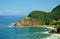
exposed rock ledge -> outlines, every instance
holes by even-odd
[[[29,17],[24,18],[26,19],[21,19],[20,21],[13,25],[16,26],[38,26],[39,24],[40,23],[31,21]]]
[[[60,28],[56,28],[56,29],[50,31],[49,33],[53,33],[60,34]]]

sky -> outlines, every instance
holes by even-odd
[[[52,9],[60,4],[60,0],[0,0],[0,15],[28,15],[30,12],[35,10],[48,12],[52,11]]]

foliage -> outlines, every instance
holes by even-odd
[[[27,17],[22,20],[29,21],[30,21],[30,17]]]
[[[60,18],[60,5],[57,6],[50,12],[36,11],[33,11],[27,16],[31,18],[31,21],[39,22],[41,24],[55,24],[57,23],[52,20],[59,20]]]
[[[55,20],[59,20],[60,18],[60,5],[58,6],[57,6],[53,9],[51,13],[53,19],[54,18]]]
[[[60,28],[60,24],[58,24],[57,23],[56,28]]]

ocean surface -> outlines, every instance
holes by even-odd
[[[60,39],[60,34],[51,34],[47,33],[52,29],[44,28],[40,27],[42,28],[39,27],[18,27],[20,28],[11,27],[9,26],[13,26],[9,24],[13,24],[17,22],[21,19],[25,17],[23,16],[0,16],[0,39]]]

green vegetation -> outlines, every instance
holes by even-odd
[[[25,19],[24,17],[24,21],[30,21],[30,17],[26,17]]]
[[[31,18],[31,21],[37,21],[37,23],[42,24],[50,25],[48,24],[56,25],[58,20],[60,19],[60,5],[57,6],[50,12],[36,11],[33,11],[27,16]]]
[[[57,7],[53,9],[51,13],[52,17],[53,18],[55,18],[53,19],[58,21],[60,18],[60,4],[59,6],[55,6]]]
[[[59,28],[60,28],[60,24],[57,24],[56,27]]]

